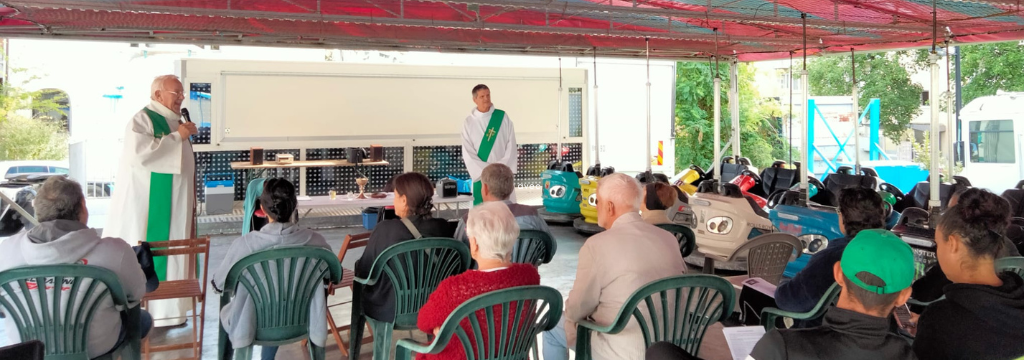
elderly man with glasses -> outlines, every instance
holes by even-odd
[[[138,112],[127,124],[123,141],[123,149],[109,214],[103,236],[121,238],[133,245],[137,241],[161,241],[194,238],[195,164],[189,136],[198,133],[195,124],[181,120],[181,106],[185,93],[181,82],[172,74],[154,78],[151,88],[151,102]],[[188,300],[180,300],[163,300],[151,302],[148,309],[155,319],[155,327],[183,325]],[[186,273],[184,258],[179,257],[154,259],[155,270],[160,281],[183,279]]]

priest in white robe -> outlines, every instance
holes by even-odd
[[[464,122],[462,132],[462,154],[467,169],[473,182],[474,205],[482,203],[480,179],[483,169],[490,164],[497,163],[507,165],[515,174],[517,171],[518,151],[513,124],[505,112],[494,107],[490,98],[490,90],[486,85],[480,84],[473,88],[473,100],[476,105]]]
[[[194,238],[195,164],[189,136],[197,133],[197,127],[192,122],[181,122],[181,106],[185,93],[181,83],[173,74],[156,77],[151,86],[151,102],[138,112],[126,126],[122,153],[107,224],[102,236],[121,238],[133,245],[142,240],[151,242]],[[148,310],[154,318],[154,326],[176,326],[184,323],[186,312],[192,305],[187,299],[151,301]],[[169,258],[162,257],[154,258],[155,270],[160,281],[184,279],[186,272],[184,255]]]

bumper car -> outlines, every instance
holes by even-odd
[[[573,219],[573,227],[580,233],[590,235],[598,233],[606,230],[597,224],[597,192],[599,179],[615,172],[614,167],[608,167],[602,168],[597,164],[588,169],[587,176],[579,180],[581,195],[581,200],[579,204],[580,212],[584,217]]]
[[[935,253],[936,245],[934,240],[935,236],[935,230],[929,227],[929,211],[919,208],[908,208],[900,217],[898,224],[892,230],[896,235],[900,236],[902,240],[911,246],[915,260],[915,279],[922,277],[931,267],[937,265],[937,261]]]
[[[670,184],[678,188],[685,193],[690,196],[694,195],[697,191],[700,184],[704,181],[711,179],[711,177],[703,169],[696,165],[691,165],[688,169],[678,174],[669,180]]]
[[[37,189],[49,178],[55,176],[67,176],[62,174],[25,174],[12,178],[0,185],[0,191],[28,214],[34,216],[33,200],[37,197]],[[11,204],[6,200],[0,200],[0,239],[15,235],[23,230],[29,230],[35,225],[32,221],[24,216]]]
[[[916,184],[913,189],[904,196],[897,196],[899,200],[894,207],[896,211],[901,212],[905,209],[910,208],[928,209],[928,202],[930,198],[930,183],[926,180]],[[953,182],[942,182],[939,187],[940,190],[939,197],[943,210],[947,207],[949,200],[954,193],[961,189],[968,188],[972,186],[970,182],[966,177],[960,176],[953,176]]]
[[[758,203],[757,197],[749,193],[750,189],[760,185],[761,178],[748,169],[722,187],[721,192],[704,192],[690,198],[688,204],[694,216],[691,226],[694,230],[698,250],[684,260],[689,263],[703,267],[705,255],[713,259],[730,259],[735,251],[748,241],[761,234],[776,232],[767,214]],[[745,256],[740,256],[738,261],[715,261],[714,268],[741,271],[746,270]],[[702,187],[715,189],[715,185],[713,181],[706,181]]]
[[[564,224],[571,223],[582,215],[580,209],[582,198],[580,180],[583,176],[580,172],[574,171],[572,163],[552,161],[546,170],[541,173],[541,179],[543,188],[542,197],[544,208],[538,209],[538,213],[546,222]]]
[[[1024,218],[1024,180],[1019,181],[1015,187],[1004,191],[1001,195],[1004,198],[1010,203],[1011,209],[1011,216],[1017,218]]]

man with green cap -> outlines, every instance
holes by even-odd
[[[748,359],[760,360],[803,359],[916,359],[910,344],[902,337],[891,332],[890,322],[894,307],[905,304],[911,294],[910,287],[914,279],[914,258],[911,247],[888,230],[861,230],[847,246],[840,261],[834,265],[833,274],[837,282],[842,288],[837,304],[826,313],[823,325],[815,328],[774,330],[766,334],[756,345]]]

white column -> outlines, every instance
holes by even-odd
[[[940,110],[939,105],[940,79],[940,71],[938,63],[939,56],[933,52],[929,57],[931,81],[930,97],[929,102],[931,114],[930,137],[930,151],[931,155],[930,172],[930,191],[929,208],[937,208],[941,206],[941,202],[939,198],[940,192],[939,150],[941,143],[939,129],[939,118]]]
[[[730,81],[729,104],[732,128],[732,134],[731,138],[733,151],[732,152],[737,161],[741,155],[740,140],[740,128],[738,82],[739,73],[738,70],[738,61],[734,58],[730,63]]]

